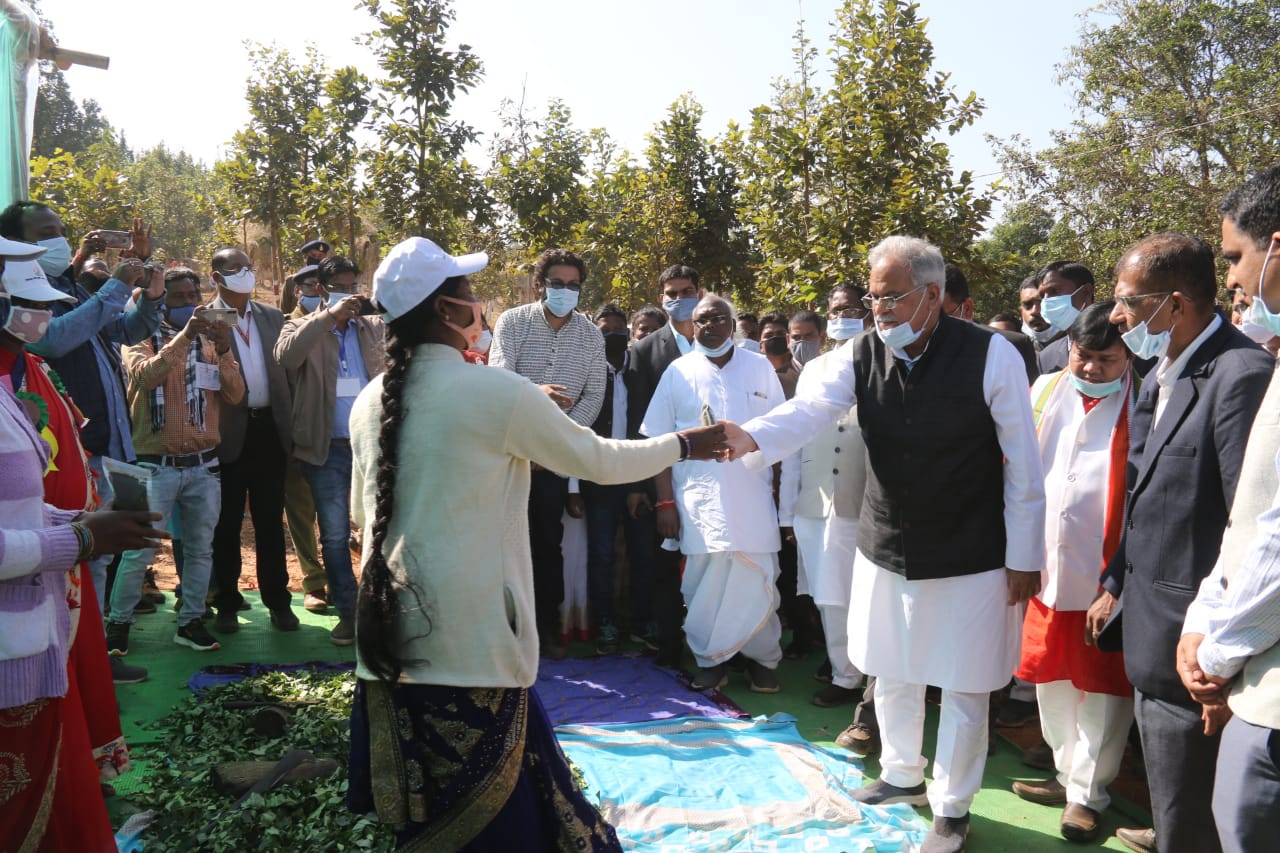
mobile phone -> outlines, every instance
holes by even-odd
[[[382,313],[367,297],[360,297],[360,316],[368,316]]]
[[[208,308],[201,314],[202,318],[214,325],[231,326],[236,324],[237,320],[237,311],[233,308]]]
[[[99,236],[107,248],[114,248],[119,249],[128,248],[132,243],[132,235],[129,231],[101,230]]]

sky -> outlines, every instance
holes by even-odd
[[[553,96],[565,101],[580,129],[600,127],[635,154],[642,150],[646,135],[680,94],[692,93],[704,107],[704,134],[720,134],[731,120],[748,123],[751,109],[770,100],[773,81],[792,72],[795,24],[802,17],[824,67],[836,0],[458,0],[449,42],[469,44],[485,65],[484,82],[458,99],[454,113],[483,133],[478,160],[499,127],[498,113],[502,100],[521,98],[536,117]],[[108,14],[86,14],[85,0],[40,0],[61,46],[111,56],[109,71],[74,66],[65,73],[74,97],[97,99],[107,118],[137,151],[162,143],[211,163],[225,154],[226,141],[249,120],[243,90],[250,70],[246,39],[273,45],[299,55],[312,42],[333,67],[352,64],[374,77],[378,71],[369,50],[355,40],[371,27],[371,18],[351,0],[321,0],[305,5],[267,0],[116,0]],[[1080,29],[1079,15],[1092,4],[1079,0],[1029,5],[1022,0],[920,0],[935,49],[935,68],[947,72],[961,96],[975,90],[987,109],[974,126],[949,139],[954,169],[994,178],[999,166],[984,135],[1021,134],[1038,147],[1049,144],[1051,130],[1067,127],[1073,116],[1070,91],[1056,83],[1056,65],[1066,59]]]

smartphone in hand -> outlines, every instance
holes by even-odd
[[[122,249],[128,248],[132,243],[132,235],[129,231],[101,230],[98,233],[103,243],[107,248]]]

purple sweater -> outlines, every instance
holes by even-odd
[[[67,689],[66,671],[71,617],[66,602],[66,571],[74,566],[79,544],[74,532],[67,524],[77,513],[54,508],[43,502],[43,478],[49,449],[34,430],[20,403],[8,390],[0,387],[0,525],[0,647],[0,708],[18,707],[40,698],[63,696]]]

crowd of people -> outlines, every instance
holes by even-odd
[[[337,613],[330,640],[357,651],[348,806],[394,825],[404,849],[619,849],[616,835],[574,783],[533,686],[540,657],[563,658],[567,518],[585,522],[586,592],[596,652],[616,653],[628,638],[674,667],[691,651],[694,689],[717,689],[738,676],[752,692],[778,693],[780,661],[820,652],[815,706],[852,708],[838,746],[880,760],[881,775],[854,794],[861,804],[931,806],[925,853],[963,851],[990,744],[992,696],[1010,689],[1007,713],[1038,712],[1046,780],[1013,783],[1018,797],[1057,808],[1065,839],[1094,841],[1135,722],[1155,826],[1117,832],[1131,849],[1164,853],[1280,850],[1280,389],[1273,380],[1280,316],[1280,167],[1257,175],[1223,199],[1221,244],[1232,308],[1220,309],[1215,250],[1197,235],[1153,233],[1124,252],[1106,301],[1085,264],[1057,260],[1022,282],[1018,310],[977,324],[967,279],[924,239],[890,235],[869,252],[865,282],[835,284],[820,311],[741,313],[687,265],[670,265],[655,283],[662,307],[579,306],[588,267],[573,251],[547,249],[533,267],[535,299],[489,320],[470,285],[486,256],[452,255],[423,237],[393,246],[363,290],[357,265],[313,240],[289,285],[290,314],[260,299],[250,256],[231,246],[208,259],[208,274],[153,258],[149,228],[135,222],[127,248],[109,253],[102,232],[89,232],[74,255],[55,209],[21,201],[0,212],[0,504],[0,823],[5,849],[114,850],[102,791],[129,763],[112,684],[145,680],[146,669],[126,661],[135,614],[153,611],[155,549],[171,539],[179,580],[175,642],[195,652],[216,651],[239,630],[242,530],[248,505],[259,595],[275,631],[299,630],[286,564],[286,529],[303,570],[303,607]],[[146,510],[115,509],[111,475],[123,462],[146,474]],[[941,705],[931,785],[923,748],[926,691],[935,688]],[[352,565],[353,528],[359,532],[360,571]]]

